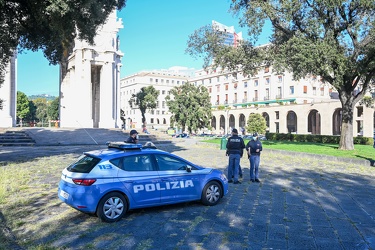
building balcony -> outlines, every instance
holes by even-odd
[[[265,96],[264,99],[265,101],[270,100],[270,97],[269,96]]]

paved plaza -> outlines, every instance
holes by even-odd
[[[244,173],[241,185],[229,184],[229,192],[217,206],[208,207],[196,202],[130,211],[121,221],[111,224],[102,223],[95,217],[78,212],[61,203],[54,213],[69,214],[70,220],[56,227],[55,231],[60,233],[61,237],[46,236],[41,242],[47,241],[52,247],[68,249],[102,249],[106,248],[115,249],[331,249],[375,249],[375,168],[365,164],[302,155],[290,155],[280,151],[269,151],[265,150],[261,156],[260,177],[262,183],[250,183],[249,178],[249,161],[242,157],[241,163]],[[207,167],[213,167],[226,171],[228,159],[218,145],[209,145],[194,139],[171,139],[158,144],[158,138],[152,138],[159,148],[170,152]],[[51,146],[58,139],[49,134],[49,139],[42,136],[45,144],[28,148],[26,157],[24,148],[8,147],[0,149],[0,161],[9,160],[34,158],[52,155],[78,153],[94,148],[103,148],[103,144],[92,143],[88,145],[77,142],[77,138],[89,136],[81,129],[79,133],[69,132],[75,143],[56,146]],[[128,136],[117,133],[114,138],[120,137],[119,142]],[[68,143],[69,136],[63,136]],[[95,132],[90,135],[96,138]],[[47,141],[52,140],[49,147]],[[55,194],[50,195],[55,198]]]

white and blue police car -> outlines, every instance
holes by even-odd
[[[103,222],[114,222],[120,220],[128,210],[199,200],[205,205],[216,205],[228,191],[228,181],[224,173],[215,169],[201,167],[173,154],[158,149],[151,143],[146,143],[144,147],[140,144],[131,144],[120,142],[108,142],[108,148],[87,152],[82,155],[73,163],[63,170],[58,190],[58,196],[63,202],[80,211],[87,213],[96,214]]]

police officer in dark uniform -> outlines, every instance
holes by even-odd
[[[254,133],[253,136],[252,140],[247,143],[246,148],[247,153],[250,161],[250,181],[253,182],[260,182],[259,177],[259,172],[260,156],[262,149],[262,144],[258,138],[258,133]]]
[[[137,144],[138,142],[138,132],[136,130],[132,130],[131,129],[129,138],[124,142],[129,143]]]
[[[241,184],[241,183],[238,179],[239,174],[240,158],[242,157],[245,146],[244,142],[242,138],[238,136],[238,130],[234,128],[232,131],[232,136],[228,138],[228,141],[226,146],[227,150],[226,152],[229,157],[228,171],[229,183],[234,182],[234,184]],[[234,177],[233,179],[232,181],[232,176]]]

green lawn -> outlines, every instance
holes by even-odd
[[[371,145],[354,145],[355,149],[351,151],[338,150],[338,145],[334,144],[312,143],[303,143],[284,141],[262,141],[263,148],[268,149],[274,149],[290,151],[311,153],[314,154],[328,155],[332,156],[362,159],[375,160],[375,148]],[[205,142],[218,144],[218,147],[220,147],[221,139],[210,139],[208,140],[204,140]],[[249,141],[245,140],[245,144]]]

